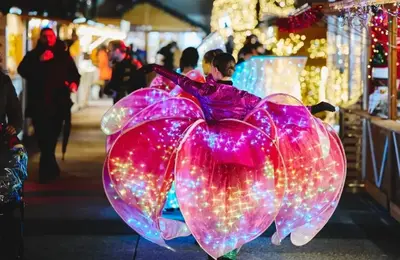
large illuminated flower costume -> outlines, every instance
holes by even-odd
[[[111,204],[124,221],[143,237],[166,248],[165,240],[192,234],[206,252],[216,258],[234,250],[261,235],[275,220],[277,231],[273,238],[274,243],[278,243],[290,233],[293,244],[302,245],[310,241],[326,223],[335,209],[342,191],[345,175],[345,158],[336,134],[327,126],[312,116],[309,110],[293,97],[280,94],[270,96],[262,100],[255,96],[230,86],[212,81],[197,83],[183,76],[155,66],[154,71],[173,81],[199,100],[201,108],[190,99],[172,96],[166,91],[150,88],[137,91],[119,102],[107,112],[102,121],[102,129],[111,139],[108,153],[104,167],[104,187]],[[185,222],[163,218],[161,214],[168,192],[174,179],[176,183],[176,193]]]

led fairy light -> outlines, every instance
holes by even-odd
[[[242,31],[254,29],[258,22],[256,11],[257,0],[214,0],[211,18],[211,27],[212,31],[216,31],[223,28],[220,27],[220,19],[229,15],[231,23],[231,26],[234,31]]]
[[[274,182],[281,182],[285,179],[280,173],[284,168],[278,168],[284,165],[272,155],[277,151],[273,142],[258,130],[238,121],[228,120],[223,122],[216,128],[209,126],[204,122],[197,123],[189,130],[178,154],[177,160],[177,193],[183,214],[194,235],[202,247],[207,246],[211,249],[208,253],[214,256],[222,255],[233,250],[262,233],[266,226],[269,226],[281,203],[283,189],[277,190]],[[251,158],[240,158],[238,152],[249,149],[253,151]],[[252,219],[256,216],[260,220],[258,225]],[[273,203],[263,203],[269,201]]]
[[[260,3],[260,10],[261,8],[260,15],[261,20],[265,15],[282,16],[287,16],[296,9],[294,8],[295,1],[293,0],[261,0]]]
[[[310,41],[310,46],[308,50],[309,56],[311,59],[315,59],[320,58],[326,59],[327,55],[327,43],[326,39],[315,39]]]
[[[275,41],[266,48],[272,50],[273,53],[278,56],[288,56],[296,54],[304,45],[304,41],[307,37],[304,35],[302,35],[290,33],[288,38],[284,38],[277,40],[275,37]]]
[[[343,174],[344,170],[344,163],[343,156],[340,152],[340,148],[327,132],[319,127],[314,118],[309,118],[309,113],[305,108],[300,106],[300,102],[287,95],[277,94],[266,98],[260,106],[269,112],[278,130],[279,136],[279,146],[283,156],[290,159],[286,160],[287,182],[287,186],[284,199],[283,204],[275,222],[278,230],[272,239],[274,244],[278,244],[285,237],[305,225],[312,224],[313,220],[331,206],[332,199],[336,203],[345,178]],[[305,234],[302,237],[298,243],[304,244],[312,239]],[[316,140],[310,139],[306,136],[312,136],[313,131],[317,131],[320,139]],[[304,150],[313,154],[312,159],[304,155]],[[326,151],[336,150],[336,155]],[[314,232],[318,232],[318,227],[315,227]],[[321,168],[323,164],[327,168]],[[306,161],[312,161],[307,164]],[[333,158],[340,159],[338,161]]]
[[[301,90],[302,101],[307,105],[311,105],[315,104],[319,102],[320,90],[319,88],[321,83],[321,67],[311,66],[306,66],[304,70],[302,71],[300,76]]]
[[[328,21],[328,32],[327,37],[328,41],[327,66],[329,70],[329,77],[327,81],[326,92],[326,98],[335,105],[348,106],[355,104],[359,99],[362,93],[363,84],[365,83],[362,77],[362,68],[361,64],[365,63],[363,56],[369,46],[366,42],[367,36],[367,30],[363,30],[359,32],[354,28],[336,26],[343,23],[343,18],[330,17]],[[352,34],[349,39],[349,29]]]
[[[125,119],[131,127],[119,129],[120,121],[107,121],[102,125],[106,129],[116,129],[122,132],[108,153],[104,171],[104,181],[106,193],[112,205],[125,222],[143,237],[169,249],[164,241],[181,236],[189,236],[189,229],[204,250],[216,259],[263,234],[274,220],[278,226],[276,238],[278,242],[291,232],[296,236],[295,244],[305,244],[311,240],[300,228],[307,225],[307,231],[316,234],[328,219],[326,211],[335,209],[345,177],[343,154],[338,149],[337,139],[332,139],[325,127],[318,125],[308,110],[295,98],[282,94],[269,96],[260,103],[245,121],[227,118],[223,120],[211,123],[205,121],[203,111],[191,100],[153,94],[165,92],[159,90],[145,89],[131,94],[131,103],[124,102],[124,109],[143,108]],[[161,211],[175,176],[179,204],[187,225],[181,222],[161,217]],[[120,111],[121,106],[111,111]]]

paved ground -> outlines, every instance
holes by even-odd
[[[25,254],[27,260],[106,260],[110,259],[121,260],[163,260],[176,259],[206,260],[206,255],[194,242],[193,238],[177,239],[169,243],[177,252],[172,252],[141,239],[122,222],[110,206],[102,191],[101,170],[104,157],[104,137],[99,129],[99,121],[108,104],[103,102],[76,114],[73,119],[74,127],[66,161],[61,163],[63,171],[62,178],[51,185],[39,185],[35,183],[38,156],[31,156],[30,179],[26,186],[26,195],[27,201],[25,231]],[[312,260],[335,259],[333,260],[400,259],[400,225],[393,220],[364,193],[354,194],[346,191],[338,209],[330,222],[310,244],[297,249],[286,240],[281,247],[271,246],[269,238],[273,232],[272,228],[263,236],[243,248],[238,259],[254,260],[303,259]]]

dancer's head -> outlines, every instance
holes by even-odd
[[[190,47],[188,48],[186,48],[183,52],[180,61],[180,66],[181,72],[188,72],[196,68],[199,60],[199,54],[196,48]]]
[[[213,59],[211,71],[214,80],[229,80],[233,76],[235,69],[236,62],[234,58],[231,54],[227,53],[222,53],[217,55],[215,55],[217,56]]]
[[[121,61],[126,57],[127,51],[127,47],[123,41],[119,40],[113,40],[115,41],[111,41],[108,45],[108,56],[110,61],[116,61],[120,62]]]
[[[247,46],[243,48],[243,52],[242,55],[243,60],[247,61],[248,60],[255,55],[257,51],[256,50],[253,46]]]
[[[212,63],[215,57],[219,54],[223,53],[224,52],[220,49],[214,49],[216,50],[211,50],[205,53],[204,58],[203,56],[202,66],[204,74],[207,75],[211,73],[211,69]]]

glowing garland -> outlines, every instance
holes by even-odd
[[[326,39],[315,39],[310,41],[310,46],[308,50],[309,56],[312,59],[322,58],[325,59],[327,58],[327,43]]]
[[[260,0],[260,12],[258,15],[256,9],[258,0],[214,0],[211,19],[211,30],[220,32],[222,36],[227,37],[233,33],[235,46],[233,54],[236,57],[239,51],[243,46],[246,36],[253,34],[257,35],[261,43],[267,46],[275,45],[268,40],[275,36],[276,36],[276,30],[272,36],[269,32],[265,33],[256,27],[258,23],[258,17],[261,17],[266,14],[271,15],[287,16],[291,12],[295,10],[294,5],[294,0]],[[283,53],[280,55],[285,55],[285,50],[277,50],[277,53]],[[279,46],[283,46],[281,42]],[[278,40],[274,42],[277,44]]]
[[[319,99],[319,89],[321,82],[321,67],[310,66],[306,66],[304,70],[302,72],[300,76],[301,89],[302,101],[307,105],[312,105],[318,103]]]
[[[294,3],[296,2],[293,0],[264,0],[260,1],[260,19],[264,19],[262,18],[266,15],[281,16],[287,16],[292,12],[295,10]]]
[[[258,22],[256,10],[257,0],[215,0],[213,4],[212,14],[211,19],[211,27],[212,31],[216,31],[225,28],[226,25],[230,27],[235,31],[241,31],[254,29]]]
[[[272,51],[276,56],[289,56],[297,53],[304,45],[304,41],[306,40],[306,36],[304,35],[295,34],[291,33],[290,35],[289,33],[289,38],[283,38],[278,40],[278,39],[274,37],[272,38],[272,42],[267,45],[267,49]]]

